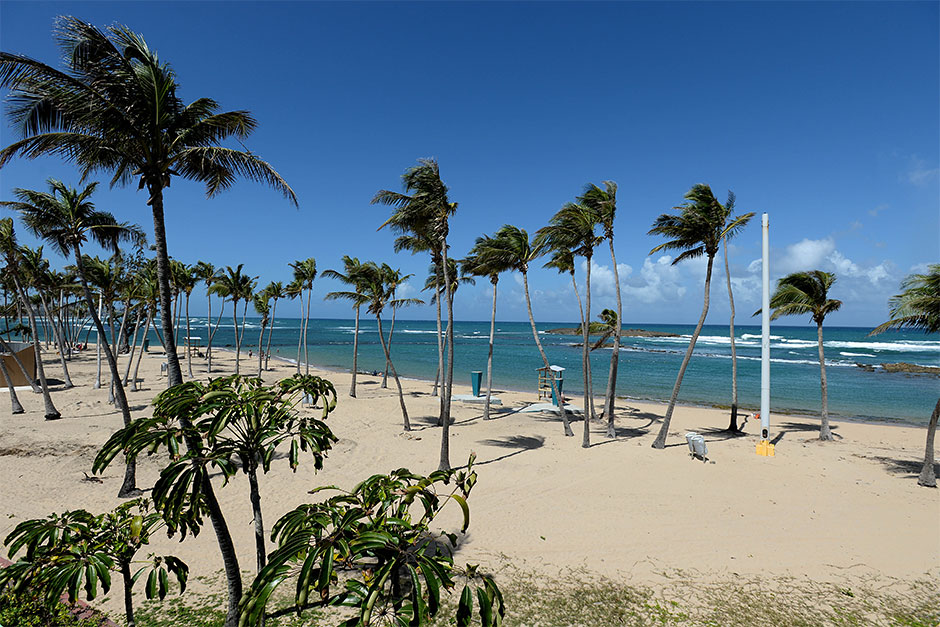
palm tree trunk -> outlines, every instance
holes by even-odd
[[[261,330],[259,337],[258,350],[258,375],[259,379],[262,375],[263,367],[263,354],[264,356],[263,348],[263,344],[264,334],[266,326],[266,320],[262,319]]]
[[[309,356],[308,330],[310,315],[310,303],[312,299],[312,285],[308,290],[306,309],[306,314],[304,324],[304,329],[303,333],[304,339],[304,350],[305,374],[309,375],[310,365]]]
[[[207,372],[211,373],[211,365],[212,355],[211,350],[212,342],[221,322],[221,319],[224,313],[224,308],[225,300],[223,296],[221,303],[220,310],[214,327],[208,335],[207,344]]]
[[[256,464],[251,463],[247,469],[250,491],[250,500],[253,514],[254,532],[256,548],[256,559],[257,571],[260,572],[266,564],[266,553],[261,505],[261,500],[257,474],[257,469]]]
[[[301,355],[303,340],[304,315],[303,300],[303,291],[301,288],[298,292],[298,297],[300,301],[301,325],[300,325],[298,342],[296,366],[298,376],[301,372]]]
[[[149,332],[149,328],[153,321],[153,311],[148,306],[147,313],[147,318],[144,327],[144,332],[141,338],[141,347],[138,353],[132,380],[132,391],[138,391],[138,383],[139,369],[143,353],[143,344],[147,339],[147,335]]]
[[[101,349],[102,338],[97,335],[97,329],[96,332],[96,378],[94,386],[94,389],[100,389],[101,384],[102,347]],[[97,313],[99,319],[102,314],[103,302],[103,294],[99,291],[99,295]],[[89,329],[89,334],[94,325],[92,324]]]
[[[834,439],[831,432],[829,424],[827,389],[827,383],[824,353],[822,320],[817,323],[818,346],[820,369],[821,391],[822,415],[819,439],[825,441],[830,441]]]
[[[442,378],[442,385],[445,393],[442,429],[442,440],[439,470],[450,470],[449,453],[449,429],[451,421],[451,405],[453,378],[454,354],[454,327],[453,304],[453,293],[451,280],[449,273],[446,238],[442,238],[442,265],[448,321],[447,334],[447,342],[446,379]]]
[[[240,372],[239,368],[240,366],[240,339],[237,315],[237,298],[233,302],[233,318],[236,348],[236,356],[235,373],[237,376]]]
[[[538,337],[538,333],[533,316],[526,272],[522,272],[524,284],[524,291],[526,299],[528,314],[535,342],[538,349],[543,360],[544,365],[547,369],[550,365],[546,354]],[[558,388],[557,383],[553,377],[552,382],[553,391],[559,402],[559,408],[563,423],[564,435],[573,437],[574,435],[569,422],[565,405],[561,392]]]
[[[395,325],[396,321],[397,313],[397,307],[392,307],[393,315],[390,327],[390,332],[388,337],[388,341],[389,353],[391,352],[392,342]],[[382,390],[387,388],[388,365],[386,364],[381,385]]]
[[[589,327],[589,321],[585,316],[585,311],[576,282],[574,272],[572,269],[571,276],[574,291],[578,302],[580,319],[581,321],[582,335],[584,335],[584,329]],[[586,355],[582,354],[582,371],[585,382],[585,391],[589,390],[593,391],[591,387],[588,383],[589,361],[584,360]],[[590,403],[585,399],[585,416],[590,415],[591,419],[595,417],[594,413],[593,394],[591,394]],[[587,407],[590,407],[590,414],[588,414]],[[587,345],[587,342],[583,342],[582,345]]]
[[[0,348],[11,354],[20,371],[31,386],[33,393],[38,394],[42,392],[41,387],[36,382],[36,378],[33,373],[28,372],[19,356],[5,340],[0,334]]]
[[[620,282],[613,241],[612,231],[608,239],[610,249],[617,296],[617,324],[614,336],[614,345],[611,357],[605,401],[604,412],[607,418],[607,437],[616,438],[614,407],[616,395],[616,385],[618,370],[622,330],[622,304]]]
[[[191,333],[190,324],[189,308],[190,292],[186,292],[185,297],[185,305],[186,327],[187,334],[186,349],[187,355],[188,373],[191,380],[193,378],[192,363]]]
[[[239,622],[239,606],[242,595],[242,585],[241,574],[233,541],[222,511],[215,495],[208,474],[202,477],[203,485],[202,491],[205,497],[210,519],[216,535],[226,575],[228,592],[228,605],[224,627],[237,627]]]
[[[143,313],[143,309],[138,309],[133,332],[132,342],[130,346],[130,351],[127,364],[122,382],[123,386],[127,386],[137,347],[137,341],[139,333],[141,320]]]
[[[380,315],[376,315],[376,319],[381,343],[386,357],[386,361],[391,371],[397,386],[400,403],[403,417],[404,427],[404,431],[411,431],[410,422],[404,400],[402,388],[397,372],[391,360],[389,351],[385,341]]]
[[[931,415],[927,431],[926,447],[923,467],[918,479],[918,484],[925,487],[937,487],[934,465],[935,435],[940,414],[940,400],[938,400]]]
[[[582,331],[583,337],[582,351],[584,374],[584,422],[582,448],[590,448],[590,420],[593,416],[593,401],[592,376],[589,349],[589,329],[591,309],[591,291],[590,287],[592,255],[588,254],[586,258],[586,284],[585,313]]]
[[[179,361],[173,326],[172,311],[172,294],[170,286],[170,265],[168,256],[164,218],[162,181],[148,182],[148,190],[150,194],[154,225],[154,242],[156,251],[157,269],[157,277],[159,292],[159,307],[163,332],[163,343],[166,353],[168,369],[168,388],[183,383],[181,368]]]
[[[61,415],[55,407],[52,401],[42,362],[41,348],[39,339],[37,326],[33,309],[27,295],[20,284],[16,274],[13,274],[14,285],[26,311],[31,331],[35,355],[36,368],[44,401],[45,414],[44,416],[46,420],[53,420],[61,418]]]
[[[265,352],[264,365],[265,370],[269,369],[269,365],[271,341],[276,318],[276,306],[278,298],[274,297],[273,302],[270,324],[270,329],[268,335],[268,339]]]
[[[493,286],[493,296],[490,333],[489,340],[487,367],[487,389],[484,409],[483,420],[490,420],[490,409],[492,386],[492,371],[495,335],[495,320],[497,304],[497,289],[498,277],[494,277],[491,281]]]
[[[128,403],[118,370],[116,361],[110,345],[108,344],[100,318],[93,310],[94,299],[85,276],[85,270],[80,250],[77,245],[74,249],[77,273],[85,296],[87,306],[92,312],[92,318],[99,336],[99,342],[105,353],[111,373],[112,385],[115,395],[116,403],[122,414],[125,429],[129,427],[132,421]],[[136,487],[136,463],[133,458],[127,457],[126,461],[124,481],[118,493],[119,499],[137,495],[139,492]]]
[[[358,338],[360,323],[360,307],[356,305],[355,312],[355,324],[353,348],[353,362],[351,381],[350,396],[354,398],[356,397],[356,391],[357,375],[358,371],[357,367],[358,347]]]
[[[109,314],[109,326],[111,338],[110,343],[106,340],[105,343],[113,356],[116,343],[114,314],[113,308],[109,302],[108,310]],[[111,378],[109,386],[109,404],[113,404],[116,402],[115,389],[114,391],[115,378],[114,374],[116,369],[111,371]]]
[[[440,298],[440,283],[435,272],[435,294],[439,297],[435,298],[436,306],[436,321],[438,352],[438,369],[432,394],[432,396],[438,396],[438,385],[442,377],[441,376],[444,370],[444,346],[442,326],[442,316]],[[442,419],[444,409],[443,396],[441,396],[441,400],[439,417]]]
[[[8,388],[11,400],[12,415],[21,414],[25,411],[20,402],[17,396],[13,385],[12,380],[6,367],[5,362],[1,356],[0,359],[0,370]]]
[[[206,328],[207,346],[206,350],[207,366],[207,372],[211,372],[211,295],[208,291],[208,284],[207,287],[207,309]]]
[[[65,385],[63,389],[69,389],[74,387],[69,375],[67,364],[65,358],[65,343],[60,331],[59,326],[51,316],[44,297],[41,294],[40,299],[45,316],[52,321],[52,327],[54,332],[60,360],[63,371]]]
[[[710,285],[713,263],[713,256],[709,256],[707,265],[702,312],[686,352],[678,374],[661,428],[652,446],[657,449],[664,449],[669,427],[683,377],[693,352],[695,344],[699,336],[708,312],[710,295]]]
[[[126,620],[126,627],[135,627],[135,623],[132,594],[132,589],[133,581],[130,570],[130,562],[121,558],[120,563],[120,569],[122,577],[124,593],[123,592]]]
[[[735,310],[728,258],[727,242],[727,238],[723,238],[724,263],[726,274],[726,280],[730,306],[730,341],[732,364],[732,399],[730,423],[728,429],[729,432],[738,432],[737,418],[738,404],[737,371],[736,351],[734,321],[735,317]]]

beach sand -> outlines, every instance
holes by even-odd
[[[940,575],[940,491],[917,486],[925,437],[924,428],[852,422],[832,423],[836,442],[818,442],[818,418],[772,415],[775,458],[755,455],[758,425],[749,421],[746,436],[729,438],[719,431],[727,425],[727,410],[679,406],[665,451],[650,448],[666,405],[617,400],[617,440],[605,438],[605,424],[592,424],[592,448],[581,449],[581,420],[572,423],[577,437],[564,438],[559,416],[517,411],[537,399],[533,393],[499,391],[493,420],[482,421],[482,404],[454,401],[450,463],[460,466],[475,451],[479,481],[470,498],[472,521],[455,557],[458,563],[477,563],[497,572],[510,563],[525,570],[552,575],[572,569],[656,587],[680,570],[704,581],[754,576],[808,578],[817,581],[920,579]],[[94,390],[95,358],[93,349],[74,357],[69,366],[76,389],[52,392],[62,420],[44,421],[41,396],[24,389],[18,393],[27,413],[11,417],[7,392],[0,403],[1,534],[5,537],[20,521],[80,507],[98,513],[114,507],[124,468],[117,459],[98,482],[85,480],[97,450],[121,424],[120,413],[107,403],[107,386]],[[307,490],[327,483],[349,488],[370,475],[404,467],[424,474],[438,468],[441,430],[435,426],[438,404],[427,381],[402,380],[413,430],[405,434],[393,379],[381,390],[381,377],[359,375],[358,398],[348,397],[350,374],[310,369],[334,382],[340,400],[327,421],[339,439],[319,474],[303,458],[296,474],[280,459],[260,481],[267,529],[285,512],[311,499]],[[246,478],[240,475],[217,492],[228,519],[243,571],[254,569],[254,547]],[[210,524],[199,535],[182,543],[158,535],[151,550],[176,554],[190,564],[192,578],[217,574],[223,568]],[[159,367],[165,355],[154,351],[144,356],[141,368],[142,391],[127,393],[134,417],[149,415],[151,398],[166,386]],[[691,429],[706,435],[710,462],[690,459],[683,433]],[[163,454],[139,461],[138,486],[146,489],[156,480]],[[213,351],[213,376],[234,371],[234,353]],[[274,360],[264,378],[271,381],[291,375],[294,366]],[[119,584],[98,606],[121,616]],[[242,356],[242,374],[257,372],[257,357],[250,359]],[[458,511],[439,518],[443,527],[458,528]],[[48,377],[62,376],[57,363],[46,353]],[[204,359],[193,359],[195,376],[206,376]],[[469,393],[469,386],[455,385],[455,393]]]

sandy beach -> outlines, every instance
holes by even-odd
[[[482,421],[482,404],[454,401],[450,462],[456,467],[475,451],[479,481],[470,498],[472,521],[455,560],[480,564],[497,572],[508,564],[548,575],[573,569],[657,587],[668,584],[669,574],[681,571],[707,582],[752,576],[809,578],[816,581],[911,580],[940,576],[940,492],[917,486],[925,434],[922,428],[851,422],[834,422],[835,443],[817,442],[817,418],[773,415],[776,458],[756,456],[757,424],[748,422],[746,436],[729,438],[719,431],[728,423],[725,410],[678,407],[666,451],[650,449],[665,405],[622,401],[617,402],[618,439],[604,438],[605,424],[592,427],[592,448],[581,449],[581,437],[564,438],[558,416],[517,411],[535,400],[535,393],[501,392],[494,420]],[[87,480],[96,451],[121,424],[120,413],[107,403],[107,388],[93,389],[95,356],[89,349],[69,363],[76,389],[52,392],[63,419],[47,423],[42,417],[42,397],[24,389],[18,393],[27,413],[11,417],[7,393],[0,402],[0,474],[3,478],[0,532],[4,537],[22,520],[81,507],[97,513],[114,507],[123,467],[114,463],[98,482]],[[281,459],[260,482],[267,528],[285,512],[310,499],[307,490],[326,483],[349,487],[371,474],[403,467],[425,473],[437,468],[441,432],[435,425],[438,403],[427,381],[402,380],[414,430],[405,434],[393,380],[382,390],[379,377],[359,375],[358,398],[349,398],[349,374],[311,370],[333,381],[340,401],[327,421],[339,439],[320,473],[304,461],[295,475]],[[253,567],[252,527],[245,477],[239,476],[218,493],[231,527],[243,570]],[[189,563],[194,578],[219,573],[221,564],[212,530],[208,529],[182,543],[161,536],[153,549],[173,552]],[[142,391],[127,393],[135,418],[150,414],[150,399],[166,385],[159,366],[165,357],[159,351],[146,354],[141,365]],[[706,435],[710,462],[692,461],[683,436],[689,429]],[[157,477],[163,456],[140,459],[138,486],[147,489]],[[233,371],[234,354],[216,351],[213,360],[214,376]],[[273,361],[264,379],[273,381],[291,374],[293,365]],[[115,588],[100,607],[120,615],[120,595]],[[256,372],[257,361],[243,353],[242,374]],[[52,378],[62,373],[47,352],[47,373]],[[206,377],[204,359],[193,359],[194,375]],[[469,387],[455,385],[455,393],[469,393]],[[457,517],[443,521],[457,528]]]

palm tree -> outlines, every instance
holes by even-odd
[[[25,281],[26,285],[31,287],[36,291],[37,299],[37,304],[41,306],[45,325],[51,325],[58,349],[60,361],[63,370],[64,384],[63,389],[69,389],[75,386],[71,380],[65,358],[66,352],[64,340],[61,336],[58,326],[48,307],[46,295],[55,285],[54,273],[51,271],[49,261],[43,255],[43,246],[33,249],[27,246],[21,246],[21,254],[20,271]],[[46,343],[48,348],[49,333],[46,333]],[[5,203],[0,202],[0,206],[4,206]]]
[[[512,225],[504,225],[497,233],[495,237],[500,241],[502,250],[501,257],[511,270],[520,272],[523,278],[523,283],[529,319],[536,345],[543,360],[544,367],[548,368],[550,364],[539,338],[533,315],[527,277],[528,269],[530,264],[544,254],[544,244],[539,242],[531,243],[527,231]],[[564,401],[554,379],[552,385],[555,396],[559,402],[559,408],[562,419],[565,437],[575,435],[570,426]]]
[[[828,299],[828,293],[837,278],[834,274],[818,270],[807,272],[796,272],[779,279],[775,292],[770,300],[771,320],[775,320],[783,316],[809,314],[817,325],[818,349],[820,369],[822,416],[819,440],[830,441],[834,439],[829,426],[826,373],[823,340],[823,322],[827,315],[840,309],[843,301]],[[760,314],[759,310],[754,315]]]
[[[103,260],[97,257],[83,256],[84,271],[88,283],[97,289],[99,296],[99,307],[108,317],[109,328],[111,336],[111,346],[115,344],[116,337],[115,333],[114,304],[118,299],[124,283],[123,270],[117,259],[111,260]],[[100,354],[108,340],[105,336],[99,340],[99,373],[95,388],[100,387]],[[114,402],[112,389],[109,396],[109,403]]]
[[[270,296],[266,290],[262,290],[253,296],[252,302],[255,310],[261,317],[260,326],[261,328],[259,336],[258,349],[258,377],[260,378],[262,374],[263,364],[263,354],[264,356],[263,345],[264,333],[269,321],[270,307]]]
[[[358,342],[360,322],[360,307],[369,302],[363,291],[362,265],[357,258],[344,255],[342,259],[344,266],[344,273],[329,269],[324,271],[321,276],[337,279],[344,284],[350,286],[353,290],[343,291],[335,291],[326,293],[325,300],[347,300],[351,302],[355,313],[355,323],[353,345],[352,375],[349,396],[356,398],[356,387],[358,368],[357,364],[358,354]]]
[[[584,383],[584,422],[582,446],[587,449],[590,445],[590,419],[592,415],[593,393],[592,376],[589,351],[589,325],[591,309],[591,269],[594,248],[600,243],[601,239],[597,237],[595,232],[599,219],[597,213],[587,206],[576,203],[566,203],[550,220],[549,225],[538,230],[536,240],[544,243],[545,248],[557,251],[562,250],[569,250],[576,255],[582,256],[586,259],[585,307],[582,317],[582,363]]]
[[[930,264],[927,273],[908,275],[901,284],[901,293],[892,297],[889,301],[891,319],[875,328],[869,335],[882,333],[890,329],[902,329],[906,328],[931,333],[940,332],[940,264]],[[924,463],[918,481],[919,485],[927,487],[937,487],[934,465],[935,435],[940,414],[940,400],[939,398],[929,420]]]
[[[612,330],[614,342],[610,363],[607,387],[605,395],[604,413],[607,418],[607,436],[611,438],[617,437],[614,422],[614,404],[616,396],[616,386],[621,342],[622,308],[621,288],[619,278],[619,271],[614,248],[614,222],[616,215],[616,202],[617,184],[612,181],[603,181],[603,188],[591,183],[586,186],[582,195],[578,198],[578,202],[592,209],[597,216],[604,231],[604,237],[609,244],[617,299],[616,328]]]
[[[236,348],[236,355],[235,374],[240,374],[240,354],[241,342],[244,328],[240,334],[237,316],[237,306],[239,301],[244,301],[242,321],[244,326],[248,303],[251,299],[256,282],[254,278],[242,273],[243,264],[239,264],[235,270],[229,265],[220,275],[209,289],[215,294],[233,300],[233,318]]]
[[[211,286],[218,277],[218,273],[214,265],[208,262],[198,261],[194,268],[194,273],[197,280],[204,282],[206,287],[207,299],[207,311],[206,326],[207,344],[206,348],[207,368],[207,372],[211,374],[211,348],[214,332],[211,321],[212,316],[211,307],[211,298],[212,294],[210,290]],[[224,297],[215,328],[217,330],[224,308]]]
[[[446,296],[443,267],[439,264],[432,263],[422,291],[432,291],[430,302],[440,307],[439,301],[441,296]],[[475,284],[475,280],[464,271],[461,277],[456,260],[450,257],[447,261],[448,270],[447,274],[450,278],[450,300],[454,299],[460,284]],[[450,339],[453,335],[452,321],[448,320],[445,335],[445,346],[449,346]],[[440,368],[436,374],[435,385],[439,380],[443,382],[445,373]],[[438,417],[438,426],[443,425],[443,411]],[[390,331],[389,338],[389,346],[391,350],[391,339],[392,331]],[[394,314],[393,312],[392,330],[394,326]]]
[[[449,219],[457,210],[457,203],[450,202],[447,195],[448,189],[441,179],[437,161],[433,159],[420,159],[417,165],[407,170],[402,176],[404,193],[381,189],[372,200],[372,204],[383,204],[396,208],[392,215],[380,228],[388,225],[399,234],[416,236],[432,253],[432,263],[440,263],[443,274],[448,320],[453,322],[453,301],[450,294],[451,282],[449,275],[447,237],[449,233]],[[446,377],[442,377],[442,408],[441,417],[443,425],[440,470],[450,470],[450,465],[445,453],[448,449],[451,397],[453,377],[453,324],[448,332]]]
[[[728,244],[729,234],[723,238],[722,244],[730,309],[730,322],[729,326],[732,370],[732,399],[730,423],[727,430],[732,433],[737,433],[739,429],[737,422],[738,399],[737,378],[737,365],[734,323],[735,315],[735,310],[728,257]],[[728,198],[725,207],[730,213],[734,206],[735,198],[734,194],[729,191]],[[750,220],[749,215],[744,221],[743,226]]]
[[[95,310],[94,299],[88,284],[81,247],[90,238],[107,250],[117,254],[121,242],[140,243],[144,236],[138,227],[120,223],[109,213],[96,210],[91,198],[98,184],[92,183],[79,190],[65,186],[62,182],[50,178],[48,182],[50,191],[46,192],[15,188],[14,195],[20,200],[15,203],[2,203],[21,212],[25,225],[36,235],[55,247],[62,256],[72,255],[85,298],[112,376],[112,388],[125,425],[130,425],[132,418],[114,353],[105,335],[103,325]],[[134,461],[128,459],[124,481],[119,493],[120,498],[137,494]]]
[[[269,283],[264,290],[273,301],[271,311],[270,330],[264,355],[264,369],[267,371],[270,357],[271,339],[273,335],[273,331],[276,317],[276,306],[279,299],[285,298],[285,289],[282,282],[277,281]]]
[[[686,203],[674,208],[679,214],[662,214],[656,220],[649,234],[666,236],[670,240],[650,250],[650,255],[661,250],[677,250],[682,251],[672,262],[672,266],[686,259],[707,256],[707,262],[702,313],[691,338],[677,377],[660,431],[652,446],[663,450],[682,380],[708,312],[710,291],[710,284],[714,258],[723,239],[739,231],[754,214],[748,213],[729,220],[731,210],[717,201],[708,185],[696,184],[685,195]]]
[[[488,278],[493,287],[492,309],[487,364],[487,388],[483,420],[490,420],[490,407],[492,387],[492,373],[495,332],[495,322],[497,303],[497,288],[500,274],[510,269],[509,263],[505,258],[502,242],[497,238],[484,235],[477,238],[467,257],[461,262],[463,271],[470,275]]]
[[[180,262],[172,261],[179,264],[177,270],[174,274],[177,286],[181,293],[185,298],[186,340],[186,347],[188,374],[191,379],[193,379],[192,362],[191,332],[189,310],[189,303],[192,292],[199,280],[194,266],[189,266]]]
[[[298,331],[297,358],[296,359],[296,372],[299,376],[301,373],[302,350],[303,344],[303,314],[304,310],[303,305],[303,286],[301,282],[296,279],[288,284],[285,289],[286,296],[292,300],[296,298],[300,300],[301,325]]]
[[[50,155],[61,156],[79,165],[83,178],[96,171],[112,172],[111,185],[126,184],[137,178],[139,190],[146,187],[153,216],[162,324],[168,361],[168,383],[171,387],[183,381],[172,329],[170,275],[164,219],[164,192],[175,175],[205,184],[208,198],[228,189],[240,177],[267,184],[280,192],[296,206],[295,193],[271,165],[252,153],[221,145],[227,138],[245,139],[258,124],[248,111],[219,112],[219,104],[208,98],[200,98],[186,105],[178,95],[175,73],[169,64],[161,61],[140,35],[123,26],[115,25],[103,31],[72,16],[59,17],[55,36],[64,53],[65,67],[61,71],[25,56],[0,52],[0,87],[11,90],[9,113],[12,124],[22,129],[23,138],[0,151],[0,168],[18,154],[28,158]],[[230,606],[226,626],[233,625],[235,608]]]
[[[309,366],[307,332],[309,321],[313,284],[317,275],[316,260],[312,257],[304,260],[299,260],[289,265],[293,270],[294,281],[297,285],[298,289],[307,291],[306,304],[306,311],[304,311],[303,304],[303,298],[301,293],[301,314],[302,322],[301,335],[303,346],[303,359],[305,363],[305,374],[309,374]],[[298,374],[299,370],[300,356],[298,352]]]
[[[41,349],[34,311],[21,281],[19,273],[19,264],[21,257],[21,250],[16,241],[12,218],[2,218],[0,222],[0,251],[6,263],[7,270],[15,288],[18,300],[27,313],[31,337],[35,354],[36,369],[40,382],[40,386],[44,401],[45,415],[45,420],[53,420],[61,418],[61,415],[55,407],[52,401],[42,362]]]
[[[379,266],[374,262],[367,262],[361,266],[359,275],[361,279],[360,286],[368,304],[367,311],[376,316],[378,332],[387,363],[391,371],[397,387],[405,431],[411,431],[410,421],[405,403],[401,384],[395,368],[392,362],[388,346],[385,339],[381,318],[381,314],[386,306],[396,306],[397,302],[392,299],[392,287],[388,280],[398,271],[394,270],[386,264]]]

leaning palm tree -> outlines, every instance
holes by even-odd
[[[497,287],[500,273],[510,270],[510,266],[505,257],[501,241],[497,238],[484,235],[477,238],[467,257],[461,262],[463,271],[470,275],[488,278],[493,287],[493,298],[487,362],[487,380],[483,419],[489,421],[492,386],[493,360],[495,333],[495,322],[497,302]]]
[[[316,263],[315,258],[311,257],[304,260],[299,260],[289,264],[293,271],[294,281],[300,290],[306,290],[306,312],[303,308],[303,299],[301,296],[301,315],[302,321],[301,330],[301,334],[303,346],[303,358],[305,365],[305,373],[309,375],[309,369],[310,365],[308,351],[309,346],[307,332],[309,323],[310,311],[310,304],[312,296],[313,285],[317,275]],[[298,374],[299,372],[299,362],[300,356],[298,353]]]
[[[447,296],[444,279],[445,273],[442,264],[432,263],[429,268],[429,273],[422,291],[431,291],[430,303],[436,305],[440,311],[440,298]],[[475,280],[464,270],[459,269],[457,261],[450,257],[447,261],[447,274],[450,278],[449,298],[453,300],[460,285],[467,284],[475,284]],[[444,348],[448,347],[453,334],[452,322],[449,318],[444,336]],[[445,371],[439,367],[435,380],[435,386],[440,380],[442,384],[445,379]],[[443,424],[443,412],[440,412],[438,420],[438,427]],[[391,340],[392,330],[390,330],[389,343],[391,350]],[[393,330],[395,320],[393,312],[392,328]]]
[[[228,265],[209,289],[216,295],[233,300],[233,319],[236,348],[235,374],[240,374],[240,355],[241,341],[244,329],[240,334],[237,313],[237,306],[240,301],[244,301],[242,324],[243,328],[248,303],[251,299],[255,284],[255,278],[242,273],[243,264],[239,264],[235,269]]]
[[[448,189],[441,179],[437,161],[433,159],[420,159],[418,165],[407,170],[402,176],[404,192],[381,190],[372,198],[372,204],[382,204],[393,207],[395,211],[380,227],[389,226],[398,233],[417,237],[432,254],[432,263],[440,263],[442,267],[448,319],[453,322],[453,301],[450,295],[451,284],[448,265],[448,249],[449,219],[457,210],[457,203],[450,201],[447,194]],[[446,376],[442,376],[441,419],[443,425],[440,470],[450,470],[449,459],[445,458],[445,453],[448,449],[451,398],[453,378],[453,324],[448,334]]]
[[[133,421],[112,346],[107,340],[102,322],[96,312],[94,298],[88,284],[81,247],[90,238],[107,250],[117,254],[121,242],[141,243],[144,235],[138,227],[117,222],[112,214],[96,210],[91,198],[98,184],[92,183],[79,190],[71,188],[54,179],[49,179],[49,192],[21,189],[13,190],[19,202],[2,204],[20,211],[24,222],[30,231],[50,244],[63,256],[72,255],[88,308],[94,324],[112,376],[112,385],[118,407],[122,414],[125,428]],[[124,481],[119,492],[119,497],[127,497],[137,493],[135,475],[135,462],[128,458]]]
[[[0,222],[0,252],[6,264],[6,269],[15,288],[17,300],[26,311],[28,319],[31,338],[35,354],[36,372],[39,378],[41,391],[44,401],[45,419],[52,420],[61,418],[61,414],[55,407],[51,398],[41,356],[41,348],[34,310],[22,283],[19,268],[21,256],[21,250],[16,240],[12,218],[2,218]]]
[[[540,243],[531,243],[528,234],[525,230],[512,225],[505,225],[497,232],[496,237],[501,243],[501,249],[500,258],[505,261],[511,270],[519,272],[523,278],[523,284],[529,319],[535,343],[543,360],[544,367],[548,368],[550,364],[544,349],[540,341],[532,310],[527,275],[530,264],[544,254],[544,249]],[[558,401],[565,436],[574,436],[568,418],[564,400],[561,395],[556,383],[553,378],[552,385],[554,394]]]
[[[902,291],[889,300],[891,319],[875,328],[869,335],[882,333],[890,329],[911,329],[931,333],[940,332],[940,264],[930,264],[927,273],[908,275],[901,284]],[[938,400],[931,415],[928,426],[926,447],[923,467],[918,480],[919,485],[927,487],[937,487],[934,465],[935,435],[940,414],[940,400]]]
[[[47,295],[55,286],[55,279],[48,260],[43,254],[43,246],[33,249],[27,246],[21,246],[21,257],[20,270],[26,285],[31,287],[36,291],[37,303],[42,308],[42,315],[46,325],[51,325],[58,350],[60,362],[63,372],[64,384],[63,389],[70,389],[74,387],[67,366],[65,341],[47,304]],[[47,334],[47,348],[49,334]],[[5,204],[0,202],[0,206]]]
[[[260,331],[258,345],[258,378],[262,376],[264,350],[263,347],[264,334],[269,321],[270,309],[270,298],[269,294],[266,290],[262,290],[252,296],[252,303],[255,310],[261,318],[260,323],[261,330]]]
[[[591,183],[586,186],[578,202],[590,208],[596,213],[604,232],[604,237],[609,244],[617,299],[616,328],[612,329],[614,342],[611,357],[604,406],[604,413],[607,418],[607,436],[611,438],[616,437],[614,422],[614,406],[621,340],[622,310],[621,288],[619,277],[619,271],[614,248],[614,222],[616,215],[616,202],[617,184],[612,181],[603,181],[603,188]]]
[[[834,440],[829,425],[826,373],[823,340],[823,322],[827,315],[840,309],[842,301],[828,298],[828,292],[836,280],[835,274],[817,270],[806,272],[799,272],[788,275],[779,280],[775,292],[770,300],[771,319],[775,320],[783,316],[809,314],[817,325],[818,350],[820,369],[822,415],[819,439],[825,441]],[[754,315],[760,314],[759,310]]]
[[[748,213],[730,219],[730,210],[716,199],[709,186],[704,184],[696,184],[684,195],[687,202],[674,208],[678,214],[662,214],[656,220],[649,234],[666,236],[668,241],[652,249],[650,254],[663,250],[678,250],[682,252],[672,261],[673,265],[687,259],[708,256],[704,288],[703,309],[680,367],[661,428],[652,446],[658,449],[663,449],[683,377],[707,315],[709,306],[710,286],[714,257],[717,253],[722,239],[739,231],[754,214]]]
[[[114,25],[103,31],[74,17],[60,17],[57,23],[56,38],[64,54],[64,68],[59,70],[25,56],[0,52],[0,87],[11,90],[9,112],[13,125],[22,129],[23,138],[0,151],[0,168],[17,155],[33,158],[46,155],[62,156],[78,165],[84,177],[95,171],[112,172],[111,185],[126,184],[137,178],[139,189],[146,188],[153,215],[161,314],[168,359],[168,384],[183,383],[172,327],[169,262],[164,221],[164,191],[175,175],[205,184],[208,198],[228,189],[240,177],[268,184],[296,205],[294,192],[272,166],[251,152],[221,145],[229,138],[244,140],[258,124],[248,111],[219,112],[219,104],[208,98],[200,98],[187,105],[177,94],[178,86],[173,68],[157,56],[140,35],[123,26]],[[230,606],[226,626],[233,622],[235,608]]]
[[[395,306],[395,302],[392,298],[392,289],[387,279],[396,271],[384,263],[380,266],[373,262],[368,262],[362,265],[360,272],[361,281],[360,286],[368,304],[367,311],[376,316],[378,332],[385,357],[397,386],[405,431],[411,431],[410,421],[405,403],[402,387],[398,375],[391,358],[384,334],[381,316],[386,306]]]
[[[730,423],[727,430],[732,433],[737,433],[739,429],[737,422],[738,400],[736,344],[734,324],[735,316],[735,309],[730,272],[728,257],[728,246],[729,234],[723,238],[722,244],[725,270],[726,274],[726,284],[729,298],[730,310],[730,321],[729,325],[732,371],[732,399]],[[730,212],[734,208],[735,195],[729,191],[728,199],[724,207]],[[744,221],[745,226],[751,217],[747,217]]]
[[[362,265],[357,258],[343,255],[344,273],[329,269],[325,270],[320,277],[333,278],[352,288],[351,290],[330,292],[325,295],[325,300],[346,300],[352,303],[355,314],[355,322],[353,344],[353,355],[351,385],[349,395],[354,398],[356,397],[356,388],[358,368],[357,364],[358,358],[358,342],[360,322],[360,306],[367,304],[368,300],[362,289]]]
[[[264,369],[267,371],[270,357],[271,339],[273,335],[273,331],[275,326],[277,301],[285,297],[285,289],[283,283],[279,281],[270,282],[265,288],[265,291],[270,299],[273,301],[271,309],[270,330],[264,354]]]
[[[186,338],[186,345],[188,376],[193,379],[192,362],[191,329],[190,325],[189,306],[190,297],[194,288],[199,280],[194,267],[178,262],[180,264],[175,274],[177,286],[185,300]]]
[[[214,265],[208,262],[198,261],[194,268],[194,273],[197,280],[202,282],[206,285],[207,301],[207,308],[206,329],[207,341],[206,348],[207,372],[211,374],[211,362],[212,356],[211,349],[213,337],[215,332],[212,326],[211,320],[212,316],[211,306],[212,294],[210,290],[211,286],[218,277],[218,273]],[[224,310],[224,297],[215,328],[217,329]]]
[[[597,236],[595,231],[600,220],[596,212],[587,206],[576,203],[566,203],[550,220],[549,225],[538,230],[536,237],[536,241],[543,242],[547,249],[558,251],[569,250],[574,254],[585,258],[586,266],[585,291],[585,304],[581,322],[582,332],[582,360],[584,391],[584,403],[583,408],[584,422],[582,446],[587,449],[590,445],[590,420],[592,416],[593,388],[589,349],[589,326],[591,311],[591,268],[594,249],[601,241]]]

